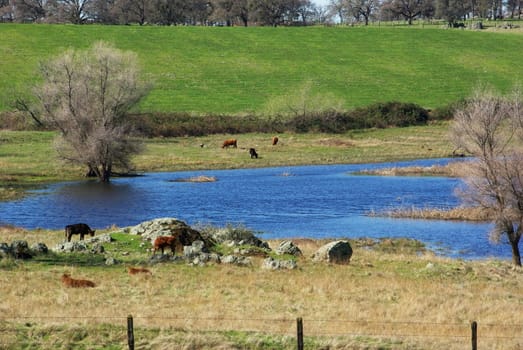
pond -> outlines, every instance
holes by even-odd
[[[235,225],[241,224],[256,231],[262,240],[300,237],[311,238],[407,237],[422,241],[442,255],[470,259],[490,257],[510,258],[510,249],[506,244],[494,245],[487,240],[490,224],[461,222],[382,218],[367,216],[370,211],[379,212],[396,207],[449,208],[460,204],[453,191],[462,183],[459,179],[440,177],[398,177],[358,175],[354,174],[357,170],[396,166],[446,164],[450,159],[431,159],[396,163],[284,167],[161,173],[147,173],[140,177],[116,178],[109,184],[101,184],[94,181],[66,182],[52,185],[21,200],[0,203],[0,222],[30,229],[39,228],[59,229],[70,223],[84,222],[95,228],[106,228],[114,224],[120,227],[131,226],[150,219],[162,217],[175,217],[190,224]],[[199,183],[174,181],[197,176],[213,176],[217,181]]]

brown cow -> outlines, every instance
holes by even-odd
[[[131,275],[136,275],[142,273],[150,275],[152,275],[152,273],[149,269],[145,268],[137,267],[128,267],[128,274]]]
[[[237,139],[228,139],[223,142],[222,148],[227,148],[231,146],[235,148],[237,148]]]
[[[63,285],[67,287],[74,288],[92,288],[96,286],[94,282],[88,280],[71,278],[69,274],[64,273],[61,278]]]
[[[91,237],[95,235],[95,230],[91,230],[91,229],[87,224],[81,223],[76,223],[78,224],[74,224],[65,226],[65,236],[68,242],[72,241],[71,240],[72,235],[76,234],[80,234],[80,240],[84,240],[84,235],[90,235]]]
[[[176,247],[178,240],[178,236],[160,236],[155,239],[153,246],[155,246],[154,247],[153,255],[155,255],[158,250],[161,250],[163,256],[164,252],[164,248],[170,247],[173,257],[175,254]]]
[[[277,136],[274,136],[272,139],[272,144],[273,146],[277,145],[277,144],[279,140]]]

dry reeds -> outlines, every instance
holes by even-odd
[[[212,182],[216,182],[217,180],[217,178],[213,176],[205,176],[201,175],[201,176],[192,177],[188,178],[183,178],[171,180],[169,181],[173,182],[188,182],[199,183]]]
[[[424,167],[420,166],[400,167],[385,168],[359,171],[358,174],[368,175],[389,176],[433,176],[456,177],[461,177],[465,175],[466,162],[452,162],[445,165],[435,165]]]
[[[396,208],[381,212],[369,212],[368,216],[379,216],[395,218],[428,219],[426,220],[446,220],[469,221],[488,221],[492,220],[493,215],[490,211],[477,207],[460,207],[447,209],[435,208],[420,208],[412,207],[408,208],[402,207],[404,208]]]

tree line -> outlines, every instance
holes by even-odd
[[[0,21],[6,22],[37,23],[65,23],[82,24],[89,23],[112,24],[129,24],[231,26],[248,26],[253,25],[270,26],[309,25],[334,23],[343,24],[361,23],[367,25],[372,21],[381,21],[402,20],[410,24],[419,19],[430,20],[434,19],[445,20],[451,25],[460,21],[475,18],[494,19],[521,19],[523,0],[330,0],[327,6],[320,6],[309,0],[0,0]]]

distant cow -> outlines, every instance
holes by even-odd
[[[143,273],[143,274],[152,275],[152,273],[149,269],[140,267],[128,267],[128,274],[131,275],[135,275]]]
[[[277,136],[274,136],[272,139],[272,144],[273,146],[277,145],[277,144],[279,140]]]
[[[170,247],[173,257],[175,254],[175,252],[178,239],[178,236],[160,236],[155,239],[153,246],[154,246],[153,256],[154,255],[155,255],[158,250],[161,250],[163,256],[164,252],[164,248]]]
[[[92,288],[96,286],[94,282],[88,280],[71,278],[69,274],[64,273],[61,279],[64,286],[72,288]]]
[[[256,158],[257,160],[258,156],[258,155],[255,149],[254,148],[250,148],[249,151],[251,158],[252,160],[252,158]]]
[[[85,235],[90,235],[91,237],[95,235],[95,230],[91,230],[91,229],[87,224],[81,223],[76,223],[78,224],[74,224],[65,226],[65,236],[68,242],[72,241],[71,240],[72,235],[76,234],[80,234],[80,240],[83,240]]]
[[[228,139],[223,142],[222,148],[227,148],[231,146],[235,148],[237,148],[237,140],[235,139]]]

